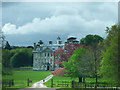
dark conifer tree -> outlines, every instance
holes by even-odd
[[[11,50],[11,47],[8,41],[6,41],[5,49]]]

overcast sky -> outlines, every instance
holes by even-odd
[[[101,36],[104,37],[106,36],[105,31],[106,27],[108,26],[108,27],[117,23],[118,19],[118,6],[117,2],[111,2],[113,3],[105,2],[106,3],[100,2],[78,2],[74,3],[66,2],[61,3],[59,2],[44,2],[46,3],[40,2],[34,2],[36,3],[30,2],[4,2],[2,4],[2,29],[6,37],[6,40],[9,41],[10,45],[23,45],[21,46],[28,45],[33,45],[34,42],[39,42],[37,41],[41,40],[47,44],[49,40],[51,40],[55,43],[57,36],[60,36],[63,42],[70,36],[76,36],[79,40],[89,34],[96,34]]]

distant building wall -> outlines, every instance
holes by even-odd
[[[48,45],[42,44],[44,43],[40,40],[41,41],[37,43],[39,44],[34,43],[33,59],[33,70],[54,70],[60,67],[58,65],[54,63],[54,58],[53,54],[52,56],[53,52],[56,52],[54,51],[60,48],[63,48],[64,47],[64,43],[63,45],[62,42],[59,36],[57,39],[57,43],[55,44],[51,43],[53,42],[51,41],[50,40]]]

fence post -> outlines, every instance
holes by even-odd
[[[53,87],[53,79],[51,79],[51,87]]]
[[[74,88],[74,79],[72,82],[72,88]]]
[[[86,87],[86,82],[85,84],[85,89]]]
[[[29,77],[27,81],[27,86],[29,86]]]
[[[9,87],[11,87],[11,80],[9,80]]]
[[[12,85],[14,85],[14,79],[12,79]]]

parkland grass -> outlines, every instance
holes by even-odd
[[[14,81],[15,85],[11,87],[8,88],[24,88],[32,86],[32,84],[39,81],[44,79],[51,74],[51,71],[13,71],[13,75],[9,75],[1,77],[4,79],[2,80],[7,79],[14,79]],[[32,80],[32,83],[29,83],[29,86],[27,86],[27,83],[28,77],[31,82]]]
[[[51,71],[13,71],[13,75],[9,75],[1,77],[4,79],[14,79],[14,81],[15,85],[11,87],[6,87],[9,88],[26,88],[32,86],[34,83],[44,79],[51,74]],[[52,77],[54,84],[59,84],[57,83],[64,81],[62,82],[66,81],[64,82],[69,82],[69,87],[67,88],[71,88],[71,84],[72,80],[76,81],[77,83],[79,81],[78,78],[65,77],[59,76],[55,76],[53,77]],[[95,78],[86,78],[86,80],[84,81],[89,82],[95,82]],[[43,84],[47,85],[46,86],[51,88],[51,78],[50,80]],[[99,77],[98,82],[109,82],[109,81],[102,78],[100,78]],[[30,81],[31,81],[33,82],[28,85],[30,86],[27,86],[27,81],[28,77]],[[66,88],[67,87],[59,86],[55,85],[54,88],[58,87],[62,88]]]

